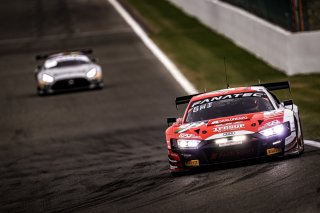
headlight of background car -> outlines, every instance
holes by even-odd
[[[86,74],[87,77],[90,78],[94,78],[95,77],[97,73],[97,69],[95,68],[93,68],[89,70]]]
[[[186,148],[197,148],[198,144],[202,141],[200,140],[184,139],[178,139],[177,141],[178,147],[183,149]]]
[[[259,132],[261,134],[265,136],[265,137],[280,136],[284,133],[285,129],[285,128],[283,124],[279,124],[281,125],[277,125],[273,127],[269,128]]]
[[[43,74],[41,80],[44,82],[48,83],[52,83],[54,80],[55,79],[51,76],[47,74]]]

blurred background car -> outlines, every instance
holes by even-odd
[[[92,54],[92,50],[88,49],[89,50],[84,50],[68,51],[59,53],[55,53],[40,55],[36,55],[36,60],[44,60],[44,63],[38,66],[35,71],[37,86],[37,91],[38,95],[43,95],[57,92],[70,91],[82,89],[102,89],[104,86],[102,75],[102,71],[101,66],[95,63],[97,61],[93,58],[89,58],[88,54]]]

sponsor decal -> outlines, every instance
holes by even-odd
[[[283,111],[281,110],[279,111],[265,112],[264,114],[264,118],[267,119],[273,118],[279,116],[283,115]]]
[[[235,132],[227,132],[223,133],[223,136],[230,136],[235,135]]]
[[[190,129],[191,128],[195,128],[199,127],[205,123],[203,122],[194,122],[196,123],[186,124],[181,126],[174,132],[177,133],[182,133]]]
[[[215,132],[230,131],[237,130],[242,128],[245,127],[245,124],[241,123],[239,124],[227,125],[219,127],[214,127],[213,130]]]
[[[269,127],[279,124],[280,124],[280,121],[276,120],[274,120],[272,121],[265,124],[265,125]]]
[[[192,138],[192,137],[196,137],[194,134],[186,134],[186,133],[182,133],[178,136],[179,138]],[[198,136],[197,137],[198,137]]]
[[[274,120],[269,122],[268,122],[262,126],[258,128],[260,130],[271,127],[277,125],[281,123],[279,120]]]
[[[235,117],[227,118],[219,120],[215,120],[210,123],[212,125],[231,122],[238,121],[240,121],[250,119],[246,116],[238,116],[240,117]]]
[[[272,154],[280,153],[281,152],[281,148],[269,148],[271,149],[267,149],[267,155],[274,155]]]
[[[195,167],[199,166],[199,160],[188,160],[190,161],[186,161],[185,165],[187,166],[191,166]]]
[[[205,99],[203,100],[197,101],[193,103],[192,104],[191,108],[193,108],[197,106],[203,105],[202,108],[206,107],[206,104],[208,109],[210,107],[210,104],[208,108],[208,104],[213,102],[216,101],[224,100],[229,99],[237,98],[252,97],[261,97],[265,96],[265,93],[260,92],[256,92],[252,93],[248,92],[249,93],[240,93],[232,94],[217,96],[210,98]],[[212,104],[211,105],[212,107]],[[199,111],[199,108],[198,109]]]

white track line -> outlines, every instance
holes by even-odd
[[[125,20],[134,31],[151,51],[162,63],[167,69],[174,78],[188,94],[191,94],[198,93],[197,89],[192,85],[192,84],[181,72],[173,63],[157,46],[147,35],[144,31],[139,25],[123,7],[115,0],[108,0],[108,1],[117,11]],[[311,146],[315,147],[320,148],[320,142],[313,141],[309,140],[304,140],[305,144]]]
[[[304,140],[304,143],[307,145],[315,147],[320,148],[320,142],[309,140]]]
[[[125,20],[131,27],[134,31],[141,39],[143,42],[160,61],[174,78],[188,94],[194,94],[199,92],[197,90],[192,84],[181,72],[173,63],[157,46],[147,35],[144,31],[139,25],[123,7],[115,0],[108,0],[108,1],[117,11]]]

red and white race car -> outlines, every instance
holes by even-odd
[[[189,170],[196,167],[215,164],[269,156],[282,156],[290,154],[301,155],[304,150],[304,144],[298,108],[291,100],[280,102],[276,96],[270,91],[281,89],[290,89],[289,82],[278,82],[246,87],[233,88],[176,98],[176,105],[189,103],[184,114],[183,118],[167,118],[168,125],[172,124],[166,131],[166,140],[168,151],[168,155],[171,172],[176,172]]]

